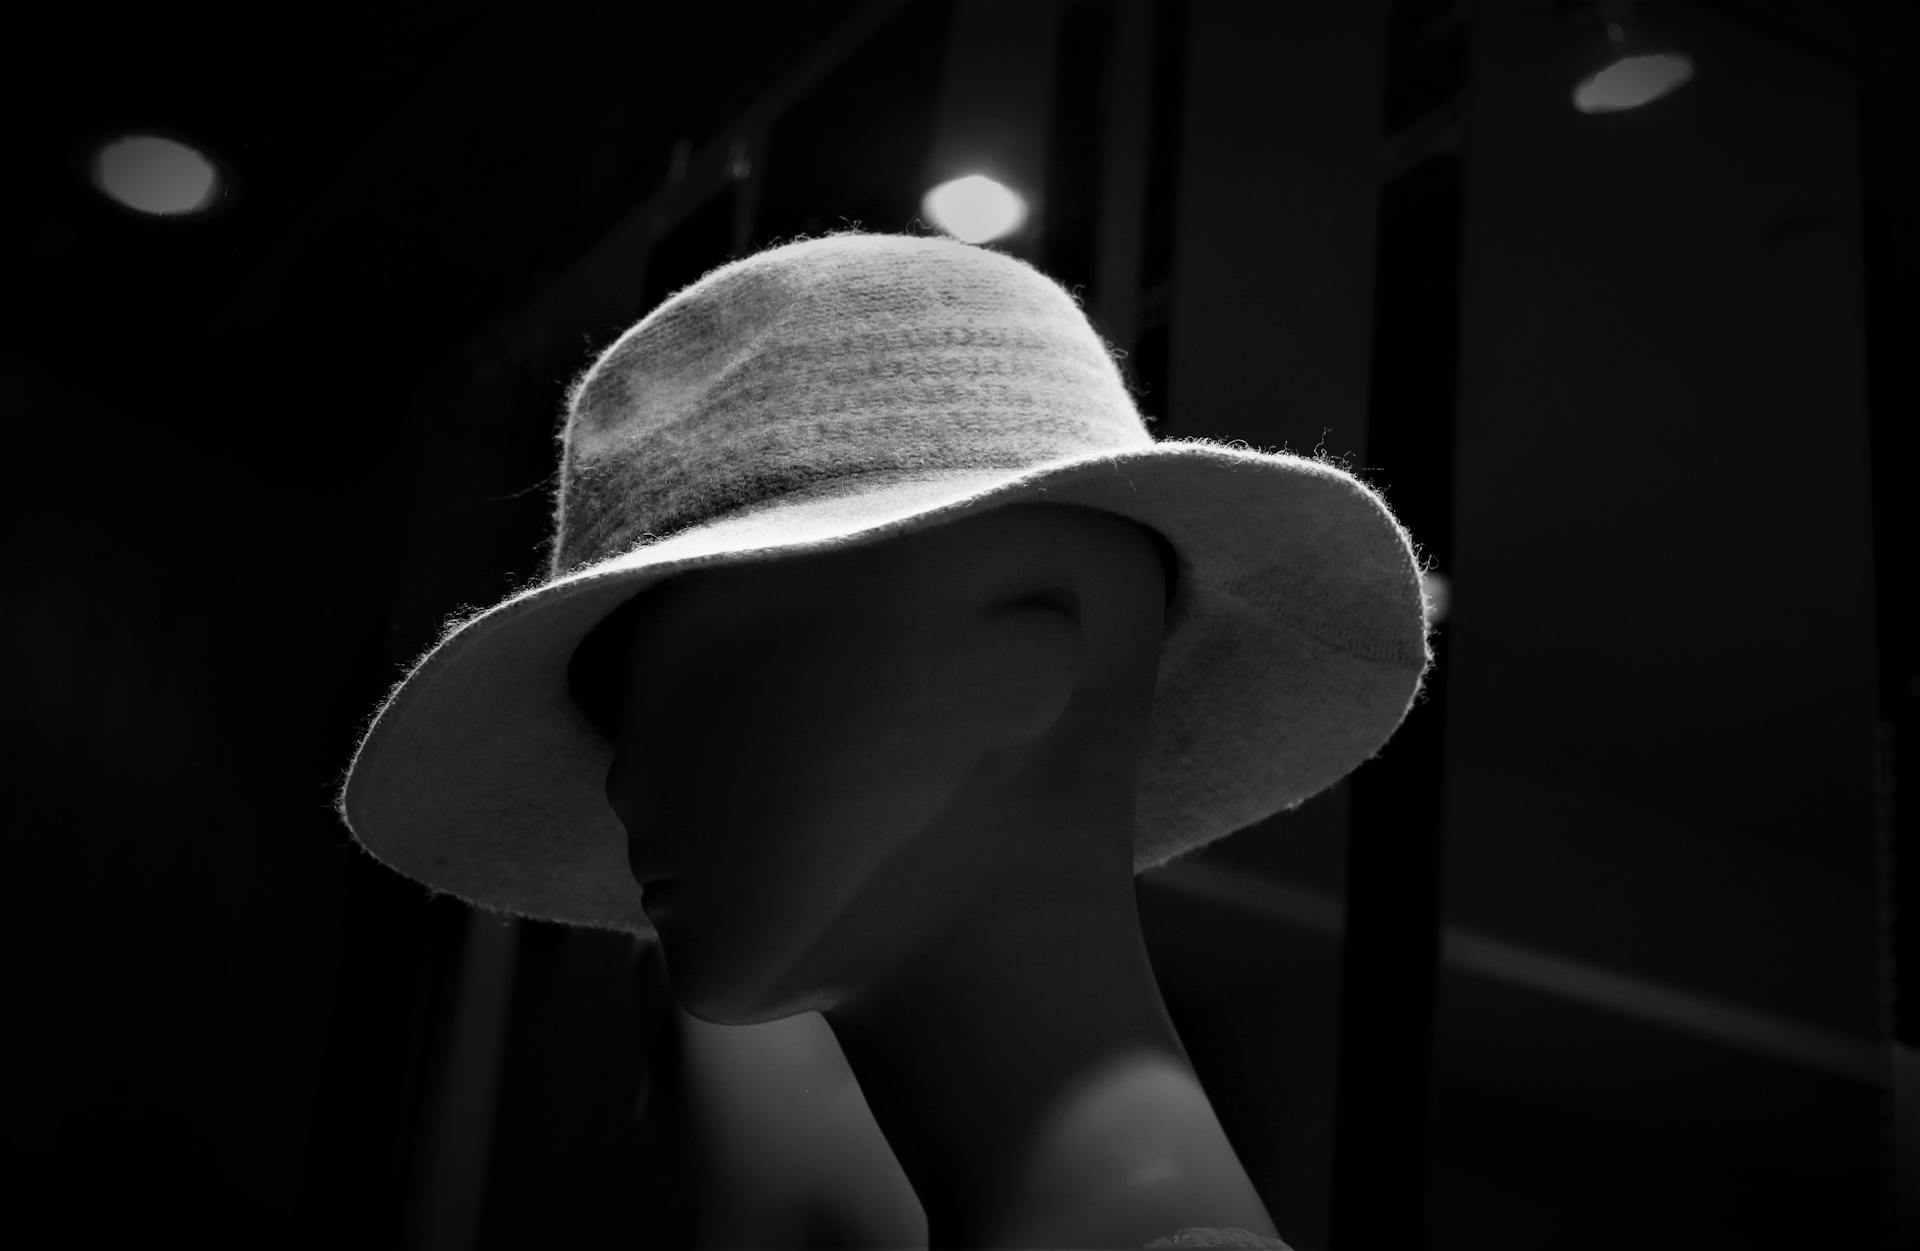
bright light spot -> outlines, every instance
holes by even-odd
[[[1584,113],[1607,113],[1635,108],[1668,94],[1685,84],[1693,75],[1692,60],[1680,52],[1663,52],[1627,57],[1613,63],[1576,86],[1572,97],[1575,108]]]
[[[159,215],[187,214],[205,209],[220,193],[220,180],[217,170],[201,153],[174,140],[154,135],[127,136],[104,145],[94,156],[93,178],[100,190],[118,202],[137,211]]]
[[[982,243],[1012,233],[1026,220],[1027,208],[1021,196],[996,181],[979,174],[948,181],[930,190],[923,199],[923,210],[934,225],[963,242]]]
[[[1435,572],[1422,574],[1422,593],[1428,620],[1436,623],[1446,620],[1450,603],[1450,581],[1445,575]]]

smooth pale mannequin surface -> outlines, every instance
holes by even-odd
[[[643,889],[676,1000],[700,1021],[745,1026],[818,1010],[831,1027],[878,1123],[926,1210],[930,1247],[1136,1247],[1187,1226],[1233,1226],[1278,1235],[1197,1080],[1158,991],[1139,923],[1131,861],[1133,802],[1163,629],[1163,570],[1151,538],[1130,520],[1092,510],[1040,503],[1012,506],[850,551],[688,574],[648,591],[620,651],[627,706],[645,714],[622,719],[606,795],[625,827],[636,878],[672,874],[671,885]]]

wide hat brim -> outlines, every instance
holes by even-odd
[[[397,873],[489,912],[647,936],[653,933],[628,867],[626,836],[603,791],[614,751],[571,700],[566,675],[575,647],[610,610],[660,580],[696,567],[742,564],[860,545],[1023,501],[1102,508],[1156,528],[1179,554],[1179,571],[1141,766],[1135,823],[1135,873],[1146,871],[1301,802],[1338,781],[1381,749],[1416,701],[1431,657],[1417,550],[1380,495],[1347,471],[1318,460],[1187,438],[1016,469],[914,472],[828,483],[653,541],[624,554],[528,588],[452,626],[394,688],[368,727],[338,795],[338,812],[364,848]]]

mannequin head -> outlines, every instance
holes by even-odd
[[[854,549],[734,567],[694,570],[642,593],[607,619],[575,654],[574,696],[616,743],[605,794],[623,826],[674,997],[690,1015],[714,1025],[754,1025],[817,1010],[834,1033],[866,1102],[921,1203],[932,1247],[1135,1246],[1191,1225],[1224,1224],[1271,1232],[1272,1221],[1211,1108],[1161,999],[1140,925],[1133,870],[1134,801],[1164,637],[1173,552],[1151,529],[1110,512],[1021,503]]]
[[[630,861],[659,936],[675,996],[692,1015],[717,1024],[750,1024],[812,1011],[854,1010],[868,991],[993,929],[1060,908],[1133,909],[1132,807],[1171,587],[1172,551],[1153,530],[1116,514],[1066,505],[1022,503],[851,550],[687,573],[648,590],[611,615],[577,653],[572,676],[576,698],[617,744],[605,791],[628,836]]]

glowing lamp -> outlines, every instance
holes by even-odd
[[[1571,93],[1572,104],[1581,113],[1592,114],[1618,112],[1642,106],[1678,90],[1694,76],[1693,60],[1680,50],[1628,34],[1621,22],[1609,19],[1604,40],[1593,59],[1597,67],[1577,81]]]
[[[981,175],[970,175],[942,183],[927,192],[922,201],[923,212],[937,228],[964,242],[981,243],[1005,236],[1018,229],[1027,218],[1027,207],[1022,197],[1000,183]]]
[[[92,165],[93,184],[105,195],[133,211],[160,216],[184,215],[204,211],[220,196],[223,186],[218,170],[200,151],[166,136],[150,135],[128,135],[104,144],[94,154]]]

